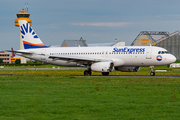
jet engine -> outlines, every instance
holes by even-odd
[[[91,69],[92,71],[101,72],[109,72],[113,71],[114,66],[113,62],[96,62],[98,63],[94,63],[91,65]]]
[[[115,70],[125,72],[135,72],[139,71],[140,68],[138,67],[115,67]]]

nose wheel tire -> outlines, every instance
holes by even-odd
[[[155,76],[155,72],[151,72],[150,74],[151,76]]]

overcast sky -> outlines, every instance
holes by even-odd
[[[126,45],[130,45],[137,36],[141,31],[167,31],[171,33],[175,31],[180,29],[180,0],[1,0],[0,3],[0,51],[10,49],[12,46],[15,50],[19,49],[19,41],[20,37],[19,28],[14,26],[14,21],[16,18],[16,13],[20,11],[23,8],[25,8],[25,3],[28,2],[30,17],[32,20],[32,26],[35,31],[44,43],[46,45],[61,45],[64,39],[69,40],[78,40],[82,37],[89,43],[101,43],[114,42],[116,37],[118,41],[122,41],[126,42]]]

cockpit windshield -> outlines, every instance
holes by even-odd
[[[169,52],[167,51],[159,51],[158,54],[169,54]]]

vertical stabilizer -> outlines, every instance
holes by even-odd
[[[19,23],[20,27],[20,31],[24,46],[25,49],[38,48],[46,48],[47,46],[43,44],[43,43],[35,32],[32,28],[28,23],[28,22],[24,20],[20,20]]]

